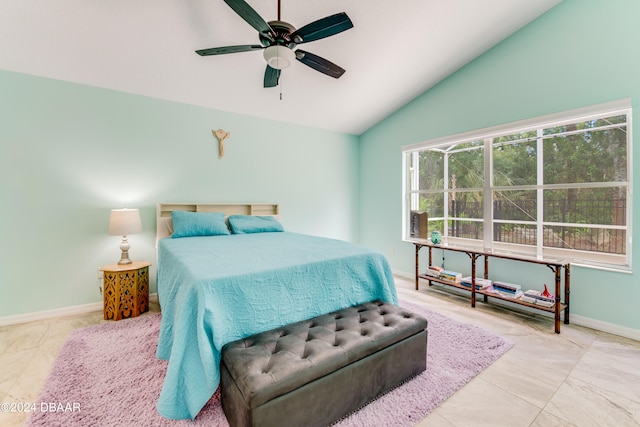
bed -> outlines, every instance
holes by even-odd
[[[210,236],[196,235],[178,238],[170,237],[173,232],[172,216],[174,211],[206,213],[223,212],[225,222],[254,224],[258,219],[268,219],[278,215],[278,204],[164,204],[160,203],[157,212],[157,234],[158,262],[157,285],[162,317],[156,357],[169,361],[157,407],[162,416],[172,419],[194,418],[218,388],[220,380],[220,358],[223,345],[240,338],[357,304],[378,299],[397,305],[397,296],[390,268],[384,256],[365,247],[338,240],[295,233],[281,229],[232,227],[235,233]],[[267,223],[282,225],[276,220]]]

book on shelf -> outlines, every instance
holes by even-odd
[[[442,270],[439,275],[439,279],[447,281],[456,282],[460,282],[462,279],[462,274],[460,273],[448,270]]]
[[[431,270],[430,268],[427,268],[427,271],[424,272],[424,275],[427,276],[436,278],[440,277],[440,272],[435,270]]]
[[[444,269],[441,267],[433,265],[430,265],[426,270],[424,274],[425,275],[430,277],[439,278],[440,272]]]
[[[548,301],[539,299],[525,294],[523,294],[520,298],[521,301],[536,305],[539,305],[545,307],[553,307],[555,304],[555,302]]]
[[[520,285],[499,281],[494,281],[493,283],[493,287],[501,292],[514,293],[514,294],[518,292],[522,293]]]
[[[476,291],[477,290],[483,289],[488,287],[491,286],[492,282],[490,279],[480,278],[481,277],[476,277],[475,282]],[[461,281],[461,284],[470,288],[472,283],[471,276],[466,276],[468,277],[463,277]]]
[[[555,302],[555,296],[548,294],[548,296],[544,295],[544,293],[539,291],[533,290],[529,290],[524,293],[524,294],[530,297],[545,301],[551,302]]]
[[[555,303],[555,298],[553,295],[547,296],[542,293],[542,292],[534,290],[526,290],[523,295],[522,300],[534,304],[539,304],[548,307],[552,307]]]
[[[516,299],[521,298],[523,292],[519,289],[515,291],[507,290],[506,291],[501,288],[497,288],[495,282],[490,286],[484,289],[486,293],[492,293],[500,296],[505,298]]]

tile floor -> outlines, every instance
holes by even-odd
[[[552,319],[505,309],[495,305],[479,303],[472,309],[467,298],[425,284],[416,292],[412,281],[396,277],[399,298],[419,304],[459,320],[475,324],[510,340],[516,344],[510,351],[456,393],[417,425],[422,426],[616,426],[640,426],[640,342],[577,326],[562,324],[562,334],[554,334]],[[104,322],[101,312],[0,327],[0,403],[35,402],[39,391],[68,333],[75,329]],[[27,414],[0,412],[0,426],[22,426]],[[158,305],[151,303],[150,312],[158,312]]]

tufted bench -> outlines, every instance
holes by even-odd
[[[365,405],[375,398],[426,369],[427,320],[400,307],[380,301],[375,301],[358,305],[254,335],[225,345],[222,350],[221,375],[221,394],[223,410],[231,426],[325,426],[334,422]]]

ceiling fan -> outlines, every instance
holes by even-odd
[[[267,63],[264,79],[264,88],[278,86],[281,70],[290,66],[294,58],[306,65],[322,73],[335,78],[341,77],[344,73],[344,69],[325,59],[309,52],[300,49],[294,50],[297,45],[317,40],[331,36],[352,28],[353,24],[346,13],[342,12],[317,20],[298,29],[280,19],[280,0],[278,0],[278,20],[266,22],[260,15],[243,0],[224,0],[238,15],[258,31],[260,44],[227,46],[199,50],[195,52],[202,56],[218,55],[258,50],[264,50],[263,55]]]

